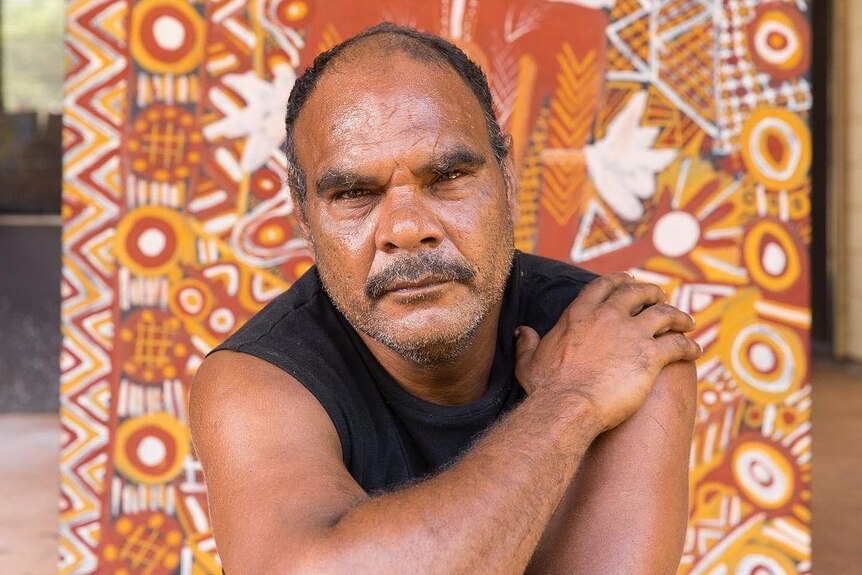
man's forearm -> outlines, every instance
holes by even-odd
[[[692,363],[678,363],[666,367],[659,376],[652,392],[640,410],[624,423],[599,437],[593,442],[561,505],[552,519],[533,557],[528,573],[542,575],[577,573],[638,574],[670,574],[676,572],[684,541],[688,507],[688,463],[696,401],[696,373]]]
[[[397,491],[367,499],[354,506],[315,540],[304,555],[308,560],[298,567],[300,572],[341,573],[464,573],[522,573],[530,559],[537,543],[571,480],[585,451],[599,430],[586,404],[565,406],[564,399],[540,392],[532,395],[494,427],[452,467],[425,481]]]

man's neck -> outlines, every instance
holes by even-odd
[[[359,331],[360,336],[373,355],[400,386],[413,395],[430,402],[442,405],[464,405],[478,400],[486,391],[496,349],[498,324],[501,307],[499,303],[482,321],[471,340],[453,360],[435,365],[419,364],[402,356],[387,346]]]

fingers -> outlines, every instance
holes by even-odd
[[[656,285],[647,283],[630,283],[619,287],[607,298],[607,303],[629,315],[636,315],[646,307],[664,302],[666,298],[666,294],[661,288]]]
[[[634,283],[634,279],[632,275],[625,272],[617,272],[610,274],[601,276],[593,280],[583,289],[574,302],[592,308],[597,306],[603,302],[621,286]]]
[[[694,319],[688,314],[671,305],[664,303],[658,303],[647,308],[640,312],[637,317],[641,322],[645,324],[652,334],[656,335],[660,335],[668,331],[687,332],[692,331],[695,327]]]
[[[527,388],[527,374],[532,361],[532,357],[540,341],[538,333],[532,328],[525,326],[521,326],[516,330],[515,353],[515,375],[520,384],[529,392],[531,390]]]
[[[674,331],[670,331],[655,337],[655,343],[658,349],[658,358],[662,366],[682,360],[693,361],[699,358],[703,353],[701,347],[694,341],[681,333]]]

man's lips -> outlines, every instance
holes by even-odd
[[[453,281],[452,279],[429,276],[415,280],[397,280],[385,289],[385,293],[407,293],[427,290]]]

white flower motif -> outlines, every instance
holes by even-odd
[[[237,107],[230,99],[215,91],[210,92],[211,99],[225,116],[221,119],[205,127],[204,134],[208,140],[213,141],[223,137],[234,138],[247,137],[239,165],[247,172],[252,172],[266,163],[272,151],[280,146],[285,139],[284,126],[285,104],[296,78],[295,71],[288,65],[282,64],[275,68],[273,81],[270,83],[258,77],[253,71],[225,76],[223,83],[237,93],[245,102],[245,107]]]
[[[652,197],[655,193],[655,174],[665,169],[677,155],[676,150],[652,149],[659,132],[659,127],[638,125],[646,107],[647,93],[642,90],[630,98],[624,109],[610,122],[605,137],[594,144],[586,146],[584,152],[589,175],[599,194],[609,207],[623,219],[633,221],[642,217],[644,212],[642,201]]]

